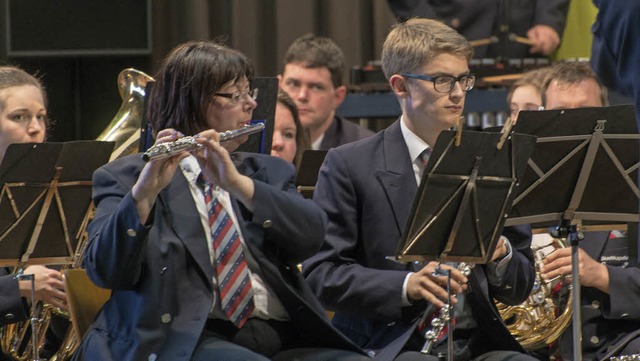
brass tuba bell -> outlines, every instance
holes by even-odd
[[[111,160],[130,154],[137,152],[141,125],[144,109],[144,102],[146,94],[146,85],[154,80],[151,76],[132,68],[127,68],[120,72],[117,80],[119,93],[123,101],[117,113],[107,127],[96,139],[103,141],[115,141],[115,147],[111,157]]]

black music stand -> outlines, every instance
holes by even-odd
[[[322,150],[305,150],[303,153],[299,169],[297,173],[295,182],[298,192],[302,194],[306,198],[312,198],[316,185],[320,169],[322,165],[327,152]]]
[[[502,136],[498,133],[467,131],[462,131],[462,140],[459,146],[455,146],[455,131],[445,131],[439,136],[426,168],[412,208],[411,215],[397,253],[397,260],[402,261],[447,261],[477,263],[486,263],[493,252],[505,221],[504,215],[509,211],[518,181],[522,174],[535,143],[535,137],[521,134],[512,134],[501,150],[496,147]]]
[[[607,107],[587,108],[520,113],[514,131],[538,136],[536,147],[525,172],[506,225],[525,224],[537,225],[542,227],[557,226],[557,235],[564,239],[569,239],[572,251],[573,325],[573,350],[574,360],[581,360],[581,339],[580,286],[578,264],[578,227],[586,224],[603,225],[611,230],[620,227],[619,223],[638,222],[638,200],[637,173],[639,165],[639,137],[636,125],[634,107],[629,105]]]
[[[81,231],[88,220],[88,213],[91,207],[92,175],[95,170],[108,161],[115,142],[87,141],[75,141],[64,143],[14,144],[9,146],[0,165],[0,183],[2,187],[0,194],[0,266],[38,264],[69,264],[73,262]]]
[[[259,89],[256,109],[253,111],[251,123],[261,122],[265,124],[265,129],[261,132],[254,134],[248,136],[248,140],[239,146],[236,151],[252,152],[257,153],[270,154],[271,150],[272,138],[274,130],[275,109],[277,103],[278,81],[276,77],[260,77],[252,80],[251,87]]]
[[[410,217],[397,252],[396,259],[400,261],[448,261],[474,263],[488,263],[497,244],[505,221],[505,214],[509,211],[520,178],[535,144],[535,137],[521,134],[512,134],[504,142],[500,133],[465,131],[460,132],[460,144],[456,145],[456,131],[445,131],[440,134],[425,169],[420,186],[415,197]],[[449,360],[453,357],[452,330],[449,324],[448,351]],[[434,311],[427,309],[425,316]],[[424,352],[430,352],[425,346]]]
[[[36,307],[33,275],[22,275],[22,268],[30,264],[71,264],[77,261],[75,257],[79,252],[78,247],[92,208],[91,195],[92,177],[94,170],[109,161],[115,142],[87,141],[62,143],[13,144],[8,147],[0,167],[0,266],[17,266],[16,280],[31,280],[31,315],[30,320],[34,360],[40,360],[36,339],[37,323],[41,321],[36,316]]]

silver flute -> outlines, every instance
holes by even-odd
[[[144,161],[149,161],[153,159],[159,159],[169,157],[185,151],[191,152],[203,147],[202,145],[196,142],[197,136],[186,136],[171,142],[157,144],[151,147],[141,156]],[[235,130],[231,130],[220,133],[220,143],[228,141],[244,135],[249,135],[263,131],[265,127],[264,123],[260,122],[255,124],[247,125],[242,128]]]

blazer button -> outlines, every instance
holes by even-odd
[[[133,237],[137,236],[137,232],[133,229],[128,229],[127,231],[127,235],[131,237]]]
[[[595,301],[592,301],[591,305],[594,309],[598,309],[600,306],[600,304],[598,300],[593,300]]]
[[[372,358],[374,358],[376,354],[375,351],[371,350],[367,352],[367,355]]]
[[[272,221],[270,220],[265,220],[263,223],[263,228],[270,228],[272,225]]]
[[[624,313],[620,315],[622,316],[620,317],[624,318],[629,317],[629,314],[628,313]]]
[[[593,336],[590,338],[590,342],[595,345],[596,344],[599,342],[599,338],[597,336]]]
[[[166,313],[161,316],[161,322],[165,324],[167,324],[171,322],[172,318],[170,314]]]
[[[15,315],[12,313],[8,313],[5,315],[5,319],[8,320],[13,320],[15,319]]]
[[[149,355],[148,360],[149,361],[156,361],[157,357],[158,356],[154,353],[153,353]]]

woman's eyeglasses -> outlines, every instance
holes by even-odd
[[[232,103],[239,103],[244,100],[245,100],[247,96],[254,100],[256,100],[258,95],[258,88],[253,88],[246,92],[224,93],[216,93],[213,95],[218,96],[219,96],[231,99]]]

